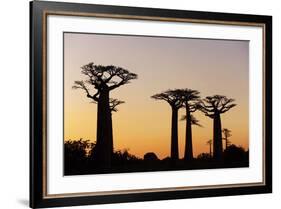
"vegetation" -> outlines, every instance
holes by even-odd
[[[178,142],[178,111],[183,105],[183,103],[180,90],[166,90],[168,91],[150,96],[154,99],[159,100],[163,100],[167,102],[170,106],[172,111],[172,120],[171,139],[171,160],[173,160],[174,161],[179,159]]]
[[[225,168],[238,167],[249,167],[248,158],[249,153],[242,148],[235,145],[229,145],[227,149],[223,153],[225,161],[221,162],[217,162],[211,157],[209,153],[201,153],[191,161],[187,162],[183,159],[177,160],[175,165],[171,158],[167,157],[163,159],[159,159],[155,153],[151,152],[146,153],[141,159],[130,153],[128,149],[114,151],[112,155],[111,164],[111,168],[106,168],[100,165],[99,161],[92,156],[95,151],[95,144],[87,140],[80,139],[78,140],[69,140],[64,143],[65,154],[64,163],[64,175],[75,175],[90,174],[109,173],[135,172],[154,171],[176,170],[197,169]]]
[[[201,110],[204,114],[212,119],[213,119],[213,158],[217,160],[222,160],[223,158],[222,134],[221,118],[221,114],[222,114],[228,111],[237,105],[233,103],[235,99],[229,99],[225,96],[217,95],[213,95],[215,96],[209,96],[202,100],[198,106],[199,106],[199,110]]]
[[[105,167],[110,167],[111,163],[111,156],[113,152],[113,145],[112,122],[112,118],[111,111],[115,108],[113,103],[113,109],[110,106],[110,101],[112,102],[116,101],[110,99],[110,92],[130,82],[130,80],[137,79],[137,74],[132,73],[125,69],[111,65],[108,66],[96,65],[94,63],[90,63],[81,67],[82,70],[81,73],[86,76],[86,79],[82,81],[75,81],[74,84],[73,89],[81,89],[85,92],[87,97],[97,103],[97,139],[95,153],[95,158],[99,160],[100,164]],[[88,86],[92,86],[95,92],[96,93],[91,94]],[[117,105],[122,103],[118,102]]]
[[[221,139],[225,140],[225,149],[227,149],[227,148],[230,144],[232,142],[229,141],[229,137],[233,136],[231,134],[231,130],[230,130],[226,128],[224,128],[223,130],[222,128],[223,138]]]
[[[185,109],[186,115],[181,119],[185,119],[186,123],[185,142],[185,146],[184,159],[188,161],[193,159],[193,154],[192,135],[192,125],[198,125],[200,126],[198,122],[199,122],[191,113],[195,112],[198,108],[198,107],[197,103],[200,97],[200,95],[199,97],[200,92],[196,90],[186,89],[181,89],[180,91],[181,97],[182,103],[183,101],[183,106]]]
[[[193,169],[232,167],[241,167],[249,165],[249,151],[230,143],[229,139],[232,135],[230,130],[226,128],[222,129],[221,119],[221,115],[227,112],[235,106],[234,100],[221,95],[208,96],[201,100],[199,91],[186,88],[169,90],[151,96],[152,99],[166,101],[171,108],[171,140],[170,155],[160,160],[154,152],[147,152],[141,159],[130,153],[128,149],[122,150],[114,150],[112,115],[113,112],[118,112],[117,107],[125,102],[117,99],[110,98],[110,92],[119,87],[129,83],[132,79],[137,79],[137,75],[125,69],[111,65],[109,66],[96,65],[93,63],[89,63],[81,68],[81,72],[87,79],[80,81],[75,81],[72,89],[82,89],[93,103],[97,104],[97,123],[96,142],[93,143],[88,140],[67,140],[64,144],[64,161],[65,175],[103,173],[147,171],[170,170]],[[206,141],[209,148],[209,153],[202,153],[194,158],[193,149],[192,125],[196,125],[202,127],[193,114],[197,110],[202,111],[205,115],[213,120],[213,139]],[[179,158],[178,137],[178,110],[184,107],[185,113],[180,120],[185,120],[185,147],[183,160]],[[223,140],[225,140],[225,149],[223,149]]]

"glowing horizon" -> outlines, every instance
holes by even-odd
[[[156,101],[150,98],[153,94],[162,92],[168,89],[183,88],[188,88],[200,91],[202,97],[220,94],[235,99],[236,107],[221,115],[222,123],[222,128],[228,128],[233,132],[230,140],[233,144],[243,146],[247,151],[249,142],[249,71],[249,41],[217,40],[132,36],[85,34],[75,33],[64,33],[64,140],[81,138],[95,141],[96,135],[96,122],[97,106],[90,101],[82,90],[75,90],[71,88],[75,80],[82,80],[87,79],[81,73],[80,67],[91,62],[103,65],[113,65],[122,67],[138,75],[138,79],[111,92],[111,97],[125,101],[125,104],[118,106],[118,112],[113,114],[113,126],[114,146],[115,150],[129,148],[130,153],[140,157],[149,152],[154,152],[160,159],[170,156],[171,126],[171,108],[165,101]],[[197,110],[194,115],[204,127],[193,126],[193,145],[194,157],[203,152],[209,152],[209,146],[205,143],[213,137],[212,127],[212,120]],[[179,145],[180,158],[183,157],[185,141],[185,121],[178,121]],[[184,113],[184,109],[179,110],[179,120]]]

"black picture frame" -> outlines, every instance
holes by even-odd
[[[72,206],[94,204],[116,203],[142,201],[162,200],[188,198],[251,194],[268,193],[272,193],[272,16],[236,14],[207,12],[176,10],[129,7],[84,4],[35,1],[30,2],[30,207],[37,208],[64,206]],[[187,19],[213,23],[226,23],[259,24],[264,26],[265,39],[264,40],[264,67],[265,71],[264,78],[264,99],[265,103],[264,122],[265,145],[264,154],[264,160],[265,166],[264,171],[265,177],[263,185],[216,188],[189,190],[188,189],[163,191],[114,194],[95,195],[61,196],[54,196],[46,197],[46,187],[44,166],[46,165],[44,147],[46,144],[45,138],[46,132],[46,101],[45,97],[46,89],[46,81],[44,76],[46,63],[44,59],[46,47],[44,44],[46,29],[45,19],[47,14],[60,13],[66,15],[97,14],[114,16],[124,16],[135,19],[143,18],[147,19],[154,18],[165,21],[175,19],[178,21],[183,21]]]

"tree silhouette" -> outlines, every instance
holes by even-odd
[[[209,96],[202,100],[198,106],[201,111],[207,116],[213,119],[213,155],[214,159],[218,160],[222,160],[223,147],[222,146],[222,138],[221,119],[221,114],[222,114],[228,111],[235,106],[237,104],[233,104],[234,100],[235,99],[229,99],[225,96],[217,95],[213,95],[215,96]]]
[[[223,154],[224,154],[224,160],[229,163],[230,162],[244,162],[249,160],[249,152],[246,152],[244,148],[240,146],[237,146],[233,144],[232,144],[230,145],[229,145]]]
[[[142,160],[141,159],[132,154],[129,153],[129,149],[125,149],[123,150],[118,150],[113,153],[113,159],[114,163],[120,166],[122,166],[126,165],[130,162],[134,162]]]
[[[147,161],[152,161],[159,160],[157,156],[154,152],[147,152],[146,154],[145,152],[143,159]]]
[[[109,125],[110,137],[109,136],[110,140],[110,149],[112,153],[114,149],[113,140],[114,142],[113,138],[113,134],[112,119],[112,112],[116,112],[118,111],[117,106],[120,106],[118,105],[122,104],[126,102],[116,99],[110,98],[109,102],[110,110],[110,121]],[[97,104],[96,100],[91,102]],[[95,157],[95,155],[92,156]]]
[[[229,137],[233,136],[231,134],[231,130],[230,130],[226,128],[225,128],[223,129],[222,130],[223,135],[224,135],[222,139],[225,140],[225,150],[226,150],[228,146],[231,142],[229,141]]]
[[[118,105],[122,104],[126,102],[116,99],[110,99],[110,124],[109,122],[110,126],[109,128],[110,132],[110,149],[112,153],[114,149],[113,138],[113,132],[112,117],[112,112],[116,112],[118,111],[117,106],[120,106]]]
[[[97,132],[95,154],[95,158],[99,161],[101,166],[106,167],[110,167],[111,161],[111,156],[113,151],[112,138],[112,124],[110,102],[110,92],[115,89],[130,82],[130,80],[137,79],[137,74],[132,73],[125,69],[111,65],[108,66],[96,65],[94,63],[90,63],[81,67],[82,71],[80,72],[88,78],[84,81],[75,81],[73,88],[76,89],[81,89],[85,91],[87,97],[98,103],[97,104]],[[95,91],[92,95],[88,86],[92,86]]]
[[[193,158],[193,153],[192,136],[192,126],[195,125],[193,126],[203,127],[199,122],[199,121],[194,115],[190,114],[189,122],[191,127],[189,129],[189,124],[186,122],[186,128],[185,147],[184,160],[192,160]],[[183,115],[181,119],[182,121],[187,121],[187,116],[185,115]],[[189,130],[191,131],[188,131]],[[189,133],[191,134],[188,134]]]
[[[200,153],[197,157],[197,159],[202,161],[206,161],[210,160],[211,156],[210,157],[209,153]]]
[[[168,90],[164,92],[151,96],[151,98],[158,100],[163,100],[167,102],[170,106],[172,110],[172,119],[171,138],[171,160],[174,161],[178,159],[179,158],[178,143],[178,112],[179,108],[181,108],[183,104],[182,105],[181,95],[181,91],[176,89],[177,90]]]
[[[91,150],[94,148],[95,144],[91,142],[89,141],[91,140],[84,140],[81,138],[78,140],[68,140],[64,142],[64,170],[65,174],[77,173],[81,172],[81,168],[82,170],[86,165],[87,160],[89,155],[91,154]]]
[[[185,143],[185,148],[184,159],[187,160],[192,160],[193,158],[193,154],[192,135],[192,124],[196,125],[197,123],[198,125],[198,121],[194,116],[192,117],[191,113],[196,111],[197,109],[197,103],[200,96],[199,97],[200,92],[190,89],[181,89],[180,91],[181,93],[183,106],[185,109],[185,116],[184,116],[186,123]]]
[[[212,155],[212,141],[214,140],[211,139],[207,141],[206,144],[209,145],[209,154],[211,158]]]

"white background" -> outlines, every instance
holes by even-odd
[[[29,88],[29,19],[28,0],[14,0],[12,1],[1,1],[0,21],[1,25],[0,40],[0,107],[0,138],[1,142],[0,147],[0,208],[28,208],[29,165],[28,161],[29,149],[29,102],[28,98]],[[231,1],[215,0],[209,1],[197,0],[191,1],[169,0],[100,0],[83,0],[83,2],[103,4],[110,4],[134,6],[152,7],[223,12],[248,13],[273,15],[274,21],[273,25],[274,31],[273,35],[274,39],[273,54],[273,81],[274,91],[273,144],[273,166],[274,190],[273,194],[224,197],[197,199],[178,200],[137,203],[128,203],[115,205],[91,206],[78,207],[76,208],[127,209],[132,208],[136,209],[141,208],[194,208],[198,209],[205,208],[247,208],[279,208],[281,203],[281,189],[280,180],[281,172],[279,160],[281,156],[280,151],[281,144],[279,130],[281,113],[279,108],[281,104],[280,94],[277,90],[281,88],[279,80],[280,78],[281,59],[279,59],[281,52],[281,30],[280,32],[281,7],[278,1],[271,0],[263,1],[256,0],[252,1],[239,0]]]

